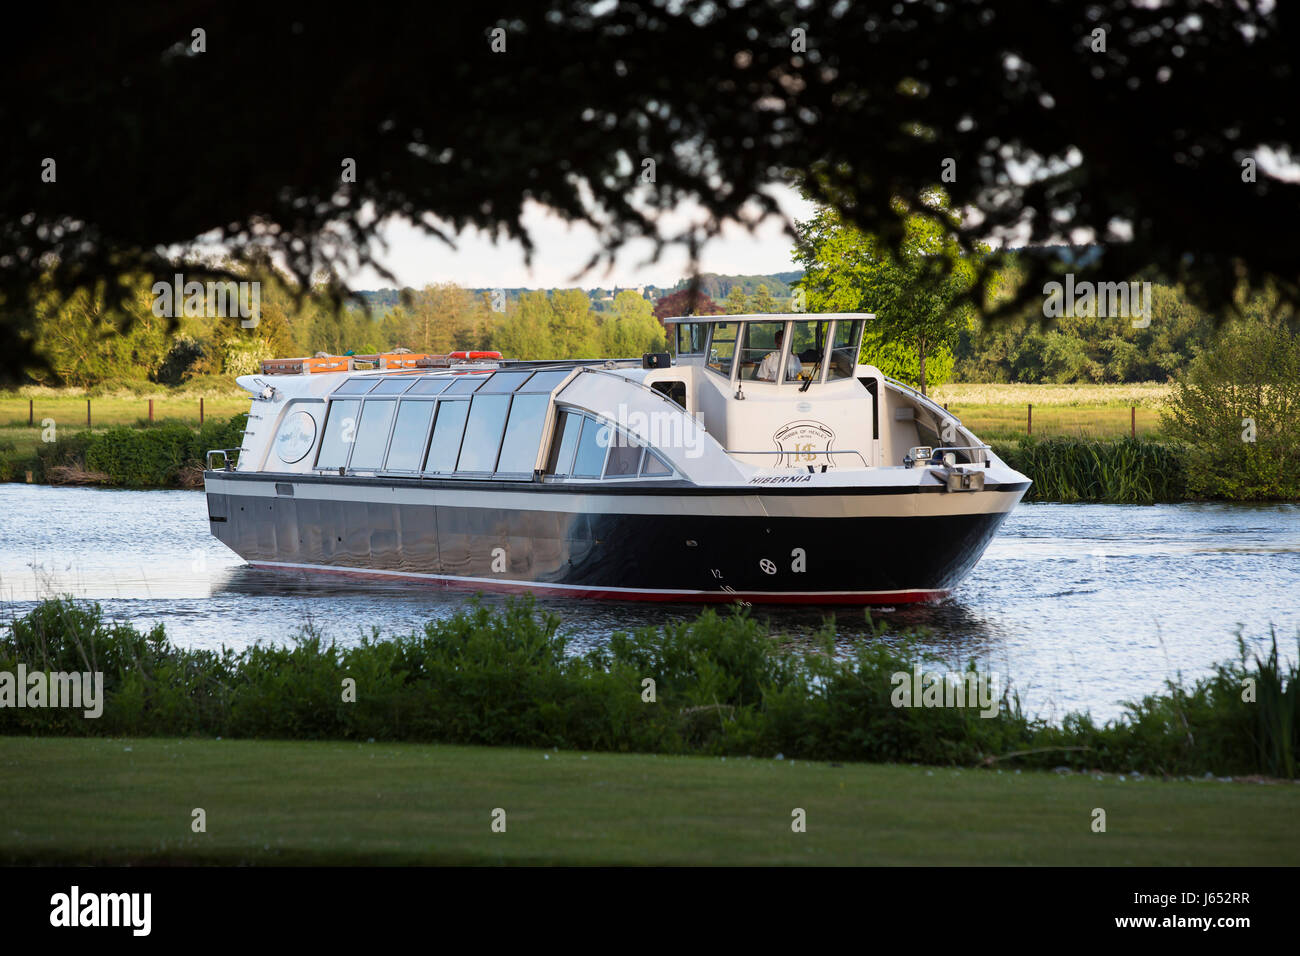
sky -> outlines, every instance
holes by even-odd
[[[455,250],[401,219],[387,220],[379,230],[389,249],[376,249],[376,257],[395,274],[399,286],[420,287],[430,283],[451,282],[470,288],[636,287],[643,285],[672,286],[686,274],[688,258],[684,249],[665,249],[657,263],[646,263],[653,251],[649,242],[629,243],[619,254],[611,271],[603,264],[579,277],[578,273],[599,246],[594,230],[584,225],[570,226],[540,204],[525,208],[524,220],[535,245],[531,269],[524,264],[522,245],[511,240],[495,244],[485,235],[469,229],[457,238]],[[744,226],[732,224],[702,250],[701,271],[725,274],[769,274],[800,269],[791,256],[793,243],[778,220],[770,216],[751,233]],[[768,191],[787,215],[798,220],[811,217],[814,207],[791,188],[773,185]],[[353,290],[375,289],[394,285],[372,269],[357,269],[346,277]],[[700,208],[676,208],[661,221],[669,233],[700,216]]]

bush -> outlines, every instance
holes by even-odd
[[[1123,718],[1099,727],[1086,715],[1069,714],[1059,726],[1023,716],[1018,699],[1004,690],[993,717],[971,707],[895,707],[893,675],[940,668],[908,639],[898,646],[867,639],[848,654],[836,654],[829,626],[812,642],[791,646],[747,614],[704,612],[692,620],[615,635],[604,648],[575,656],[554,615],[537,613],[528,599],[494,610],[478,605],[408,635],[341,648],[307,631],[286,646],[255,646],[240,652],[178,649],[169,644],[160,625],[143,635],[128,624],[106,622],[98,606],[46,600],[0,635],[0,670],[103,671],[105,699],[102,718],[87,721],[79,710],[0,707],[0,733],[229,736],[292,739],[369,739],[619,751],[797,757],[807,759],[970,765],[1002,763],[1168,773],[1261,773],[1295,778],[1300,747],[1300,665],[1280,666],[1275,637],[1270,655],[1251,657],[1239,635],[1239,658],[1189,687],[1170,681],[1165,692],[1128,704]],[[345,700],[346,679],[355,681],[355,700]]]
[[[1249,311],[1245,319],[1225,326],[1211,347],[1200,353],[1176,381],[1163,418],[1163,431],[1188,446],[1187,465],[1189,489],[1196,495],[1234,500],[1289,499],[1300,497],[1300,335],[1288,328],[1281,316],[1260,306]]]

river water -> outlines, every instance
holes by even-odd
[[[1117,716],[1122,701],[1161,689],[1167,677],[1201,677],[1217,662],[1235,656],[1237,630],[1258,647],[1275,627],[1284,658],[1294,660],[1300,626],[1300,506],[1195,504],[1147,506],[1026,504],[1018,507],[975,569],[950,599],[935,605],[871,609],[875,620],[887,622],[888,638],[918,626],[930,629],[923,645],[958,666],[971,658],[1015,687],[1028,711],[1056,720],[1069,710],[1089,710],[1099,719]],[[0,602],[5,622],[51,595],[97,600],[109,615],[145,626],[160,622],[177,645],[211,648],[287,640],[308,622],[344,644],[376,628],[389,634],[412,631],[426,620],[452,614],[468,600],[466,593],[416,586],[376,585],[254,571],[209,535],[203,496],[190,491],[127,491],[0,484]],[[538,605],[558,611],[579,648],[600,643],[613,631],[694,615],[699,608],[544,599]],[[819,610],[758,608],[755,613],[791,633],[812,634],[826,618]],[[842,646],[869,639],[862,609],[831,611]]]

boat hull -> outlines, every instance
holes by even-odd
[[[211,471],[206,478],[210,525],[214,535],[253,566],[379,578],[486,591],[520,591],[617,600],[815,604],[891,604],[938,599],[951,591],[973,566],[1028,485],[1006,485],[964,494],[938,489],[699,488],[680,485],[577,489],[538,485],[508,490],[465,483],[435,485],[397,480],[307,480]]]

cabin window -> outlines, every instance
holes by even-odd
[[[429,401],[404,401],[400,404],[385,466],[387,471],[418,472],[421,467],[425,444],[434,409],[434,403]]]
[[[543,392],[549,394],[571,374],[571,369],[559,369],[555,370],[545,370],[536,372],[518,391],[530,393]]]
[[[863,321],[837,321],[834,326],[832,350],[828,370],[828,380],[845,379],[853,376],[858,360],[859,344],[862,338]]]
[[[400,376],[396,377],[389,377],[381,379],[378,384],[370,394],[374,396],[383,395],[394,395],[403,393],[410,388],[414,380],[411,376]]]
[[[685,410],[687,401],[686,385],[684,381],[665,380],[652,383],[650,388],[659,392],[680,406]]]
[[[725,377],[730,378],[736,346],[736,342],[739,323],[733,322],[720,322],[713,325],[708,361],[707,366]]]
[[[534,470],[544,426],[546,412],[550,402],[549,394],[515,395],[511,404],[500,455],[496,468],[497,474],[524,474],[531,475]]]
[[[572,471],[572,476],[599,478],[602,474],[606,450],[610,442],[611,429],[591,418],[585,418],[583,424]]]
[[[660,455],[647,448],[641,466],[641,476],[646,477],[660,477],[672,474],[672,468],[664,462]]]
[[[634,477],[638,474],[643,447],[636,444],[623,432],[619,430],[614,433],[614,437],[609,452],[605,470],[605,477]]]
[[[425,471],[431,473],[447,473],[453,471],[458,457],[469,408],[469,401],[444,401],[438,401],[437,415],[426,464]]]
[[[495,469],[510,400],[509,395],[495,394],[489,395],[479,394],[472,399],[464,440],[456,467],[456,472],[492,473]]]
[[[491,375],[485,385],[480,389],[481,393],[507,393],[514,392],[528,380],[532,374],[530,371],[507,371],[505,372],[497,372]]]
[[[820,364],[827,346],[830,323],[825,321],[797,321],[792,324],[790,345],[792,354],[798,358],[802,367],[802,375],[789,377],[793,367],[787,369],[787,381],[793,381],[797,378],[818,377],[820,373]]]
[[[455,381],[451,376],[420,379],[410,391],[410,395],[434,395],[442,393],[450,385]]]
[[[393,420],[395,401],[367,399],[364,403],[348,469],[367,471],[377,470],[382,462]]]
[[[378,380],[374,377],[360,377],[356,378],[350,378],[337,388],[333,394],[338,395],[358,395],[367,393],[372,389]]]
[[[679,355],[686,354],[702,354],[706,348],[704,344],[707,327],[704,323],[679,323],[676,327],[676,333],[677,351]]]
[[[455,378],[446,390],[445,394],[451,395],[470,394],[480,388],[487,379],[487,376],[470,374],[472,375],[463,375]]]
[[[797,377],[802,367],[797,357],[790,354],[784,340],[785,322],[751,322],[746,324],[744,332],[744,345],[741,351],[740,379],[773,382],[781,381],[783,368],[790,376]]]
[[[317,460],[316,467],[333,470],[346,465],[349,451],[356,435],[357,425],[356,417],[361,403],[356,400],[336,400],[330,402],[321,448]]]
[[[566,411],[561,414],[552,447],[552,451],[547,470],[551,475],[565,476],[571,474],[573,460],[584,418],[580,413]]]

